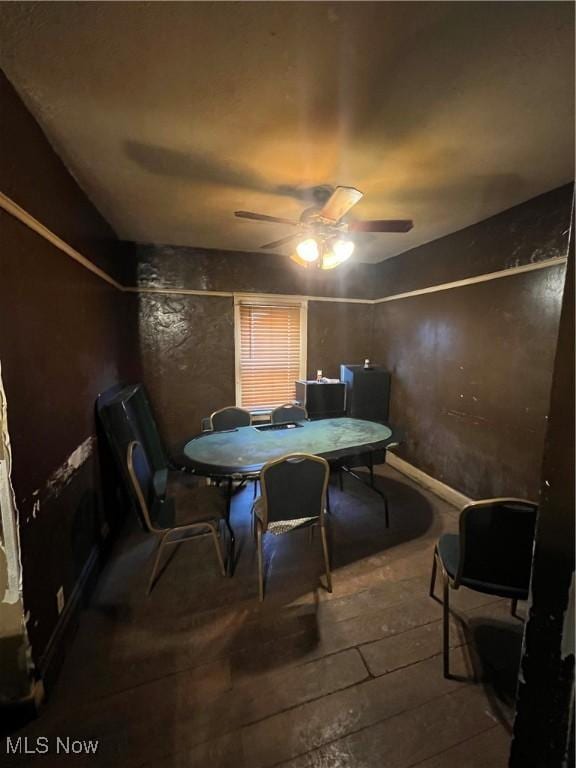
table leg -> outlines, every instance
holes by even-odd
[[[348,467],[344,466],[343,469],[350,475],[360,482],[369,487],[380,496],[384,504],[385,523],[387,528],[389,525],[389,513],[387,496],[375,486],[374,478],[373,459],[373,455],[370,453],[368,467],[370,475],[370,480],[369,484],[361,477]]]
[[[374,488],[374,471],[373,458],[373,454],[370,454],[369,463],[370,482],[370,486],[373,490]]]

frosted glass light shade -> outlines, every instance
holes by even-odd
[[[332,245],[332,251],[341,263],[351,257],[355,246],[353,241],[349,240],[343,240],[337,239]]]
[[[324,253],[322,261],[322,269],[327,270],[335,268],[351,257],[354,248],[354,244],[352,241],[336,240],[331,243],[330,249]]]
[[[319,259],[320,252],[317,240],[310,238],[299,243],[296,248],[298,254],[305,262],[313,262]]]

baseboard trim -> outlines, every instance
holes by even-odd
[[[68,643],[78,622],[78,616],[83,603],[88,596],[90,583],[97,572],[101,559],[101,550],[99,546],[93,546],[81,572],[60,616],[46,648],[40,657],[37,664],[38,673],[47,691],[51,689],[52,685],[56,678],[64,657]]]
[[[386,457],[386,463],[436,495],[456,507],[460,509],[471,502],[473,500],[460,492],[426,473],[398,456],[388,451]]]

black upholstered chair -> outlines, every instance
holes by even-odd
[[[157,494],[161,496],[165,494],[169,485],[182,482],[187,483],[185,466],[170,456],[162,439],[145,389],[142,383],[112,388],[98,396],[96,407],[100,433],[108,447],[124,486],[130,482],[126,472],[126,452],[128,444],[133,441],[139,442],[145,452],[154,476],[154,486]]]
[[[271,413],[271,423],[275,424],[291,422],[297,422],[307,420],[308,415],[305,407],[289,403],[287,403],[274,409]]]
[[[140,443],[132,440],[127,447],[126,460],[127,473],[130,479],[130,493],[145,529],[157,536],[160,540],[148,585],[148,595],[152,588],[164,546],[171,544],[179,544],[190,539],[208,535],[212,537],[219,565],[223,576],[226,572],[220,545],[222,523],[226,523],[226,501],[218,488],[199,485],[177,486],[175,496],[157,496],[154,485],[154,475],[146,455]]]
[[[251,414],[247,411],[241,408],[234,406],[229,406],[216,411],[210,415],[210,427],[212,431],[222,431],[251,425]]]
[[[512,603],[511,614],[516,615],[517,600],[527,600],[529,587],[537,510],[537,503],[515,498],[495,498],[474,502],[464,507],[459,517],[459,534],[444,534],[439,540],[434,551],[430,593],[433,598],[438,562],[441,568],[443,580],[443,658],[444,676],[449,678],[449,590],[464,587],[484,593],[510,599]]]
[[[259,598],[262,602],[264,595],[264,572],[262,538],[265,533],[281,534],[305,527],[319,526],[326,572],[327,589],[331,592],[332,588],[326,527],[326,503],[329,474],[329,464],[321,457],[300,453],[293,453],[268,462],[261,470],[260,479],[262,494],[253,505],[253,512],[257,543],[259,590]]]

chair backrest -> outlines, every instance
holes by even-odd
[[[459,568],[455,578],[456,586],[463,579],[471,579],[508,588],[515,588],[527,591],[529,586],[537,511],[537,504],[526,500],[511,498],[496,498],[474,502],[463,508],[460,517],[460,549]]]
[[[152,471],[147,457],[140,443],[132,440],[127,446],[126,460],[127,472],[130,479],[130,492],[144,528],[149,531],[154,532],[159,530],[152,520],[150,511],[155,503],[155,494]]]
[[[293,453],[271,461],[265,464],[260,474],[260,480],[264,505],[262,524],[265,531],[270,522],[295,520],[307,517],[319,517],[323,519],[329,475],[329,465],[325,459],[312,455],[301,453]]]
[[[307,412],[305,407],[289,403],[287,403],[274,409],[271,414],[271,421],[273,424],[302,421],[308,418]]]
[[[111,398],[108,391],[99,396],[97,403],[97,411],[108,438],[114,450],[119,452],[120,461],[124,465],[126,448],[130,439],[140,442],[146,452],[153,470],[157,471],[167,468],[170,463],[169,457],[156,423],[153,412],[144,387],[141,383],[119,388]]]
[[[211,430],[216,431],[221,431],[251,425],[251,414],[247,411],[241,408],[234,406],[230,406],[214,412],[210,417]]]

